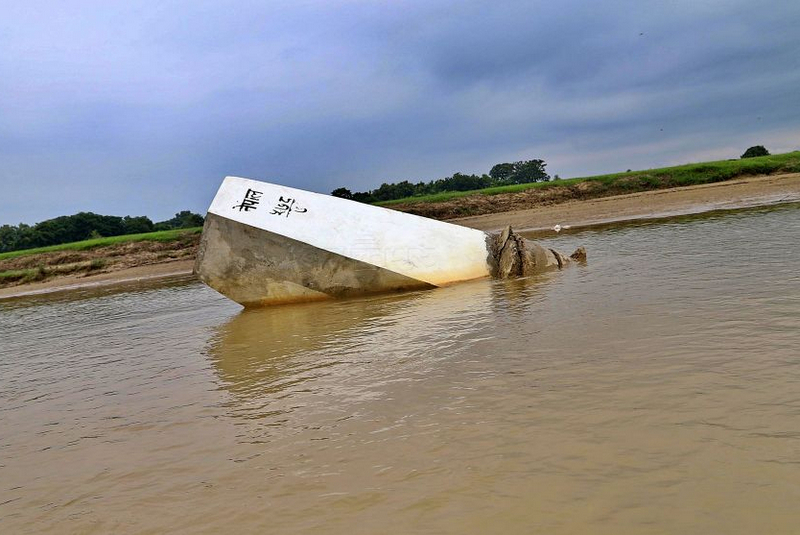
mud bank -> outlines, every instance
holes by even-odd
[[[0,288],[0,300],[9,298],[97,287],[110,286],[153,279],[191,275],[194,260],[176,260],[167,262],[127,268],[111,272],[100,273],[89,276],[79,276],[73,275],[54,278],[44,281]]]
[[[199,240],[199,234],[190,234],[168,242],[148,241],[130,242],[78,251],[68,250],[25,255],[0,261],[0,299],[30,293],[43,293],[65,289],[97,286],[150,278],[190,273]]]
[[[745,178],[718,183],[621,195],[585,200],[576,200],[550,205],[448,220],[447,221],[486,231],[497,231],[510,224],[518,232],[551,231],[555,225],[568,226],[574,229],[618,222],[652,219],[722,210],[730,210],[800,201],[800,173]]]

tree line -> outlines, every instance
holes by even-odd
[[[21,223],[15,226],[7,224],[0,226],[0,252],[5,252],[73,242],[94,238],[144,233],[154,231],[187,228],[201,226],[204,221],[203,216],[189,211],[181,211],[170,219],[155,223],[146,216],[110,216],[84,212],[68,216],[62,216],[32,225]]]
[[[331,195],[339,197],[369,203],[385,201],[450,191],[467,191],[491,187],[545,181],[551,180],[546,171],[546,163],[540,159],[534,159],[509,163],[502,163],[494,165],[488,174],[477,175],[473,174],[468,175],[460,173],[442,179],[413,183],[407,180],[396,183],[383,183],[379,188],[363,192],[352,192],[348,189],[343,187],[332,190]]]
[[[456,173],[452,176],[427,182],[422,181],[414,183],[407,180],[395,183],[384,183],[376,189],[360,192],[354,192],[344,187],[333,190],[331,195],[366,203],[372,203],[452,191],[465,191],[482,189],[490,187],[546,181],[552,180],[545,169],[547,164],[540,159],[495,164],[488,173],[480,175]],[[761,144],[747,149],[741,158],[749,158],[770,155],[769,151]],[[559,180],[557,174],[552,179]]]

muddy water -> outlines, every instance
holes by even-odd
[[[558,236],[552,243],[565,251],[583,243],[590,252],[590,264],[546,277],[506,282],[481,281],[428,292],[247,312],[190,279],[135,287],[0,302],[0,533],[477,533],[709,534],[797,533],[800,519],[800,212],[797,206]]]

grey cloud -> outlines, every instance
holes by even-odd
[[[103,2],[38,2],[8,10],[0,24],[0,157],[6,163],[0,170],[0,223],[37,220],[83,209],[166,217],[183,208],[203,211],[222,176],[232,174],[259,177],[325,192],[342,185],[361,190],[392,180],[431,180],[457,171],[484,172],[494,163],[527,157],[545,157],[552,172],[567,176],[681,162],[681,156],[720,154],[740,144],[767,138],[790,148],[800,145],[798,67],[800,5],[771,1],[758,6],[743,2],[612,3],[450,2],[390,3],[349,2],[269,3],[246,1],[227,6],[206,2],[134,2],[112,7]],[[24,206],[32,189],[40,202]]]

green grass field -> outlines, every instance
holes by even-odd
[[[187,229],[178,229],[120,236],[106,237],[43,247],[0,253],[0,260],[10,259],[28,255],[51,252],[66,251],[79,251],[101,247],[132,242],[149,241],[154,241],[167,242],[181,239],[188,235],[193,235],[198,234],[202,231],[202,227],[196,227]]]
[[[773,174],[780,172],[791,173],[800,171],[800,151],[753,158],[697,163],[671,167],[558,180],[554,181],[503,186],[460,192],[445,192],[423,196],[412,197],[376,203],[381,206],[390,206],[400,204],[443,202],[471,195],[494,195],[519,192],[537,188],[568,187],[581,182],[592,181],[601,183],[608,187],[609,191],[627,191],[631,192],[655,189],[703,184],[723,181],[745,176]]]

